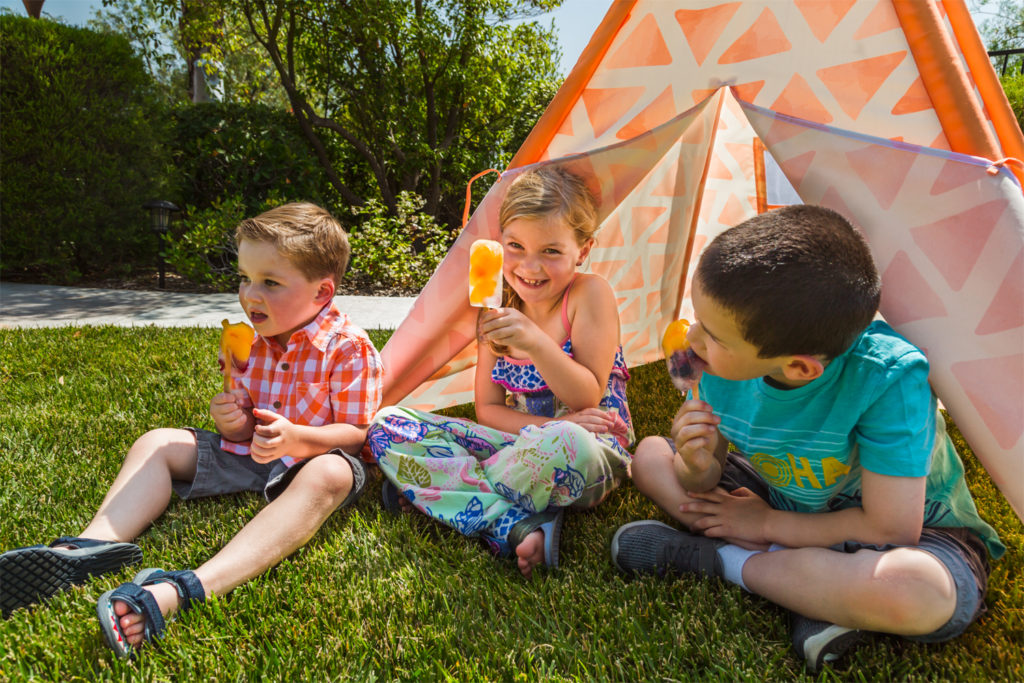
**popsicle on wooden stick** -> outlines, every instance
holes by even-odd
[[[229,323],[228,319],[223,319],[220,348],[223,361],[223,391],[228,392],[232,389],[231,370],[232,364],[241,371],[244,371],[247,367],[255,332],[250,326],[243,322],[235,323]]]
[[[702,374],[707,364],[692,349],[686,337],[690,324],[686,319],[680,319],[671,323],[667,328],[663,336],[662,344],[670,376],[675,387],[685,396],[692,390],[694,400],[699,399],[698,384]]]
[[[484,239],[477,239],[470,248],[469,287],[469,297],[471,306],[490,308],[498,308],[502,305],[503,285],[502,267],[503,263],[503,254],[502,245],[496,241]]]

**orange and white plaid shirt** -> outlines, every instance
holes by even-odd
[[[292,334],[286,350],[275,340],[256,335],[246,371],[232,371],[237,385],[247,390],[254,406],[277,413],[295,424],[317,426],[338,423],[365,425],[370,423],[383,398],[383,367],[378,353],[364,330],[354,325],[347,314],[339,311],[333,300],[309,324]],[[234,442],[221,438],[221,449],[235,454],[249,455],[250,441]],[[286,455],[282,460],[289,466],[296,460]]]

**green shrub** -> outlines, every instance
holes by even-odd
[[[415,294],[424,286],[438,264],[443,259],[456,235],[436,223],[433,216],[420,212],[426,201],[414,193],[401,192],[397,201],[397,215],[391,216],[381,201],[373,199],[363,206],[353,208],[352,212],[359,224],[349,234],[352,251],[351,263],[347,280],[364,289],[380,289]]]
[[[259,105],[209,102],[182,107],[174,112],[173,157],[180,184],[178,195],[183,203],[204,210],[242,197],[248,215],[255,215],[272,192],[283,201],[305,200],[325,206],[330,185],[290,113]]]
[[[242,198],[238,196],[214,200],[213,205],[202,210],[190,205],[186,207],[185,216],[175,232],[165,236],[163,255],[168,264],[179,274],[197,284],[211,284],[220,291],[232,291],[236,285],[237,251],[234,241],[234,231],[240,221],[250,215]]]
[[[152,80],[126,38],[8,14],[0,16],[0,150],[0,204],[3,208],[3,245],[0,268],[8,276],[19,272],[40,275],[54,281],[71,281],[86,273],[130,271],[132,262],[152,264],[158,242],[148,228],[148,215],[141,206],[147,199],[163,198],[162,177],[167,168],[160,122],[165,119],[154,96]]]
[[[1019,126],[1024,130],[1024,73],[1019,73],[1015,74],[1007,74],[1000,79],[1010,105],[1016,116]]]

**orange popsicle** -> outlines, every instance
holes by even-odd
[[[496,241],[484,239],[477,239],[470,248],[469,289],[469,299],[472,306],[491,308],[498,308],[502,305],[503,283],[502,271],[503,261],[503,252],[501,244]]]
[[[699,399],[698,384],[707,363],[692,350],[686,337],[690,324],[687,320],[682,319],[672,322],[668,327],[663,336],[662,344],[670,376],[677,389],[685,396],[691,389],[695,400]]]
[[[222,371],[224,376],[223,391],[228,393],[231,389],[231,366],[233,365],[241,371],[246,370],[251,350],[251,346],[255,336],[255,332],[250,326],[243,322],[235,323],[229,323],[227,319],[222,319],[222,327],[221,344],[220,348],[223,361]]]

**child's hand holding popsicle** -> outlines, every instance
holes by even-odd
[[[693,401],[686,402],[676,414],[672,427],[672,434],[678,453],[673,462],[675,473],[680,482],[686,490],[696,492],[708,490],[716,485],[721,476],[724,454],[719,458],[718,454],[720,439],[717,429],[719,418],[711,413],[707,405],[699,401],[698,383],[707,364],[692,349],[686,337],[689,327],[689,321],[681,319],[671,323],[666,330],[662,343],[670,376],[674,384],[684,397],[692,391]]]
[[[226,318],[222,322],[222,330],[220,346],[221,358],[221,367],[224,378],[223,385],[223,393],[229,393],[232,387],[231,378],[231,367],[233,366],[242,371],[246,370],[255,334],[254,330],[244,322],[230,324]]]
[[[499,242],[485,239],[478,239],[470,246],[469,287],[469,298],[471,306],[495,310],[501,306],[503,298],[503,248]],[[507,346],[490,342],[491,350],[497,355],[505,355],[509,350]]]

